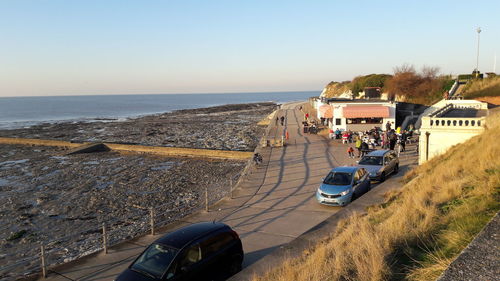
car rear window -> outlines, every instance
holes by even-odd
[[[383,158],[378,156],[364,156],[359,162],[360,165],[382,165],[383,161]]]
[[[340,172],[330,172],[324,180],[323,182],[324,184],[333,185],[347,185],[351,184],[352,177],[352,173]]]

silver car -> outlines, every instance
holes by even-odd
[[[381,182],[385,181],[386,177],[390,174],[394,173],[395,175],[399,170],[399,159],[397,155],[394,151],[390,150],[376,150],[371,152],[366,155],[358,162],[358,166],[365,168],[369,173],[370,179]]]

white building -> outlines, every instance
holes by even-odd
[[[392,128],[395,128],[396,108],[396,103],[390,101],[378,99],[324,99],[323,101],[318,100],[314,103],[318,113],[318,118],[327,118],[328,122],[330,128],[335,129],[357,131],[363,131],[371,129],[376,126],[385,130],[385,125],[388,121],[391,122]]]
[[[480,134],[484,130],[485,120],[488,113],[487,103],[471,100],[442,100],[426,110],[421,118],[420,136],[419,143],[419,165],[438,155],[445,153],[451,146],[461,143],[476,135]]]

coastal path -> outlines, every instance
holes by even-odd
[[[315,192],[323,177],[335,166],[355,164],[355,159],[347,158],[346,147],[337,141],[330,141],[321,136],[310,134],[303,134],[301,124],[305,114],[297,108],[304,102],[285,104],[277,113],[279,117],[285,116],[285,126],[278,125],[272,120],[267,134],[269,138],[280,137],[287,130],[289,135],[286,147],[258,148],[264,159],[263,163],[257,167],[252,167],[239,183],[231,198],[227,198],[210,207],[210,212],[198,212],[164,228],[155,235],[148,235],[108,248],[108,254],[99,253],[50,270],[47,280],[112,280],[129,265],[144,248],[159,237],[182,226],[201,221],[222,221],[237,231],[242,241],[245,254],[243,267],[248,268],[273,251],[284,246],[304,233],[338,212],[343,208],[319,205],[315,198]],[[395,180],[390,178],[385,183]]]

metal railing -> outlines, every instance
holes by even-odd
[[[107,253],[107,248],[136,237],[148,234],[155,234],[157,229],[168,224],[176,221],[198,210],[204,209],[209,212],[210,205],[229,195],[233,197],[233,191],[241,179],[248,171],[249,161],[241,172],[225,180],[227,184],[223,193],[215,192],[220,196],[215,196],[208,190],[216,188],[216,183],[206,187],[204,192],[197,204],[186,203],[175,205],[174,201],[152,207],[133,206],[134,210],[129,212],[127,217],[110,219],[98,218],[95,225],[75,233],[60,237],[54,237],[46,239],[42,242],[35,243],[40,250],[37,254],[26,257],[27,253],[26,249],[14,252],[10,252],[4,255],[4,260],[11,261],[19,259],[11,263],[0,266],[0,280],[7,280],[16,279],[40,273],[43,277],[47,276],[48,268],[65,263],[101,251]],[[86,242],[82,245],[78,244],[82,241]]]

